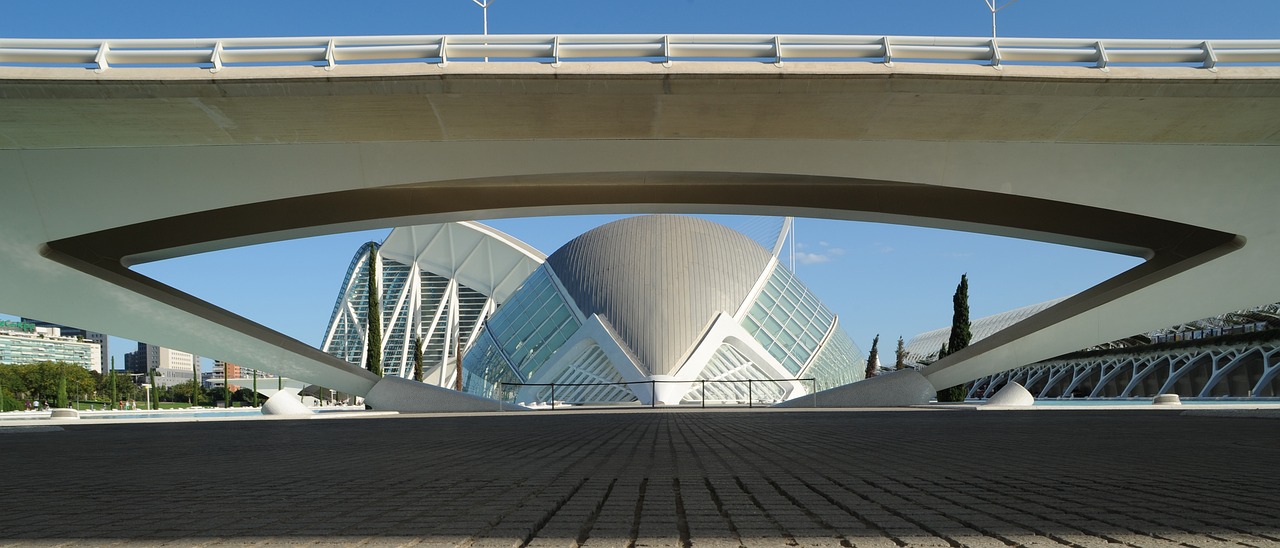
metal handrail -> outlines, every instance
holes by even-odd
[[[557,64],[566,61],[637,61],[670,63],[674,61],[756,61],[780,64],[794,60],[869,61],[891,65],[896,60],[936,62],[977,62],[997,66],[1010,62],[1092,65],[1104,69],[1121,63],[1153,66],[1198,64],[1210,70],[1223,63],[1280,64],[1280,39],[1198,40],[1018,38],[827,35],[673,35],[621,34],[617,35],[415,35],[384,36],[151,39],[32,39],[0,38],[0,63],[48,67],[85,66],[104,71],[113,66],[154,67],[202,67],[216,71],[235,66],[319,65],[331,69],[346,63],[436,62],[442,65],[461,60],[505,62],[533,61]]]
[[[555,387],[587,387],[610,386],[629,386],[635,384],[650,384],[650,408],[656,408],[656,383],[670,383],[689,384],[700,383],[701,393],[700,403],[702,408],[706,408],[706,386],[707,382],[716,383],[748,383],[748,408],[754,408],[754,401],[752,395],[752,383],[811,382],[811,395],[814,395],[814,403],[816,407],[816,378],[789,378],[787,379],[697,379],[693,380],[653,379],[638,381],[601,382],[583,383],[521,383],[499,382],[499,395],[502,389],[508,386],[521,387],[550,387],[551,410],[555,410],[556,405],[555,394]],[[499,396],[499,412],[506,402]]]

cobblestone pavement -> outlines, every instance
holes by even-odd
[[[188,546],[290,545],[427,546],[1045,546],[1280,546],[1280,420],[1179,416],[1177,412],[1113,411],[976,412],[972,411],[643,411],[586,413],[546,412],[483,416],[76,426],[53,432],[6,429],[0,436],[0,546],[134,544]]]

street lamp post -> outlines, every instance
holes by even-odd
[[[984,0],[985,3],[990,10],[992,21],[992,35],[993,43],[996,38],[996,14],[1000,11],[1019,1],[1020,0],[1008,0],[1004,5],[997,6],[998,0]]]
[[[487,11],[488,7],[492,4],[494,0],[484,0],[483,2],[480,0],[472,0],[474,3],[482,8],[483,16],[483,34],[487,36],[488,32],[487,15]]]
[[[482,8],[483,16],[483,35],[488,36],[488,22],[487,13],[488,7],[492,4],[494,0],[472,0],[474,3]],[[483,60],[487,63],[489,59],[487,55]],[[487,40],[485,44],[487,47]]]

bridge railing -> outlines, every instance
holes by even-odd
[[[1280,65],[1280,40],[1176,40],[1020,38],[811,35],[490,35],[299,37],[203,39],[0,39],[0,65],[55,67],[88,67],[103,71],[113,66],[150,67],[203,67],[215,71],[234,66],[318,65],[332,68],[345,63],[429,62],[446,65],[451,61],[542,62],[554,64],[577,61],[630,61],[671,63],[678,61],[737,61],[783,63],[787,61],[832,61],[892,63],[896,60],[931,62],[974,62],[998,66],[1004,63],[1085,65],[1104,69],[1112,65],[1197,65],[1210,69],[1225,63]]]

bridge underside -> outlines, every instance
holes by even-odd
[[[455,64],[444,74],[381,75],[300,70],[293,78],[215,78],[192,71],[162,82],[136,80],[139,71],[112,71],[109,77],[26,70],[0,71],[0,92],[14,116],[0,122],[0,220],[7,234],[0,244],[0,310],[200,353],[356,394],[367,394],[378,379],[316,349],[127,270],[131,264],[240,245],[355,229],[463,219],[593,212],[734,212],[893,222],[1014,236],[1142,256],[1147,262],[929,367],[923,375],[935,387],[949,386],[1161,326],[1280,300],[1272,275],[1280,252],[1280,223],[1273,218],[1274,174],[1280,172],[1277,72],[1251,68],[1238,75],[1163,68],[1158,80],[1142,69],[1116,70],[1101,79],[1083,69],[994,71],[984,67],[804,70],[804,66],[643,70],[632,75],[580,65],[517,71]]]

